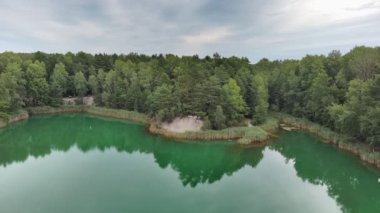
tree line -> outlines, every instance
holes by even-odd
[[[243,125],[244,119],[249,118],[253,124],[259,124],[265,121],[268,110],[281,111],[300,117],[304,117],[365,142],[372,144],[380,143],[380,48],[356,47],[344,55],[337,51],[333,51],[327,55],[308,55],[300,60],[281,60],[271,61],[264,59],[252,65],[247,58],[230,57],[226,58],[216,54],[202,58],[197,56],[155,55],[150,56],[132,53],[127,55],[89,54],[85,52],[60,54],[48,54],[41,52],[27,54],[7,52],[0,54],[0,116],[4,118],[23,107],[51,105],[60,106],[63,97],[74,96],[79,97],[79,102],[85,95],[94,95],[96,105],[114,108],[132,110],[145,113],[159,121],[166,121],[178,116],[196,115],[202,118],[207,129],[221,129],[231,126]]]
[[[255,64],[253,69],[258,73],[265,75],[268,80],[269,99],[270,109],[277,111],[281,111],[299,117],[303,117],[339,132],[352,137],[359,141],[375,145],[380,145],[380,47],[373,48],[361,46],[354,48],[343,56],[339,51],[332,51],[326,56],[314,56],[308,55],[300,60],[269,61],[264,59]]]

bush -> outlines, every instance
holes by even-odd
[[[4,112],[0,112],[0,120],[5,121],[3,122],[7,122],[9,118],[9,114]]]

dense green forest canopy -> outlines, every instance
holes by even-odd
[[[244,119],[249,118],[254,125],[265,121],[268,110],[281,111],[316,122],[372,145],[380,144],[380,48],[356,47],[344,55],[337,51],[333,51],[327,55],[308,55],[300,60],[271,61],[264,59],[252,65],[247,58],[230,57],[226,58],[216,54],[202,58],[197,56],[155,55],[150,56],[131,53],[127,55],[89,54],[85,52],[60,54],[48,54],[41,52],[27,54],[7,52],[0,54],[0,117],[4,119],[21,108],[46,105],[60,106],[63,97],[74,96],[81,98],[88,95],[94,95],[96,105],[114,108],[133,110],[145,113],[159,121],[170,120],[177,116],[196,115],[204,119],[206,128],[219,129],[243,124]]]

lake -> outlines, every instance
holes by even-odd
[[[32,117],[28,120],[0,130],[0,213],[87,212],[254,212],[310,212],[354,212],[367,213],[380,212],[380,171],[365,165],[352,155],[338,150],[331,145],[320,142],[317,138],[302,132],[286,132],[265,147],[242,147],[230,142],[182,143],[147,134],[143,126],[128,122],[76,114]]]

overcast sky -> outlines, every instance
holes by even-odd
[[[216,52],[224,56],[244,56],[255,62],[264,57],[271,59],[299,58],[307,54],[325,54],[334,49],[340,50],[344,53],[356,45],[380,46],[380,0],[183,0],[179,1],[169,0],[111,0],[107,1],[103,0],[0,0],[0,51],[30,52],[39,51],[52,52],[83,51],[93,53],[125,53],[134,52],[147,54],[162,53],[172,53],[180,55],[211,55]]]

